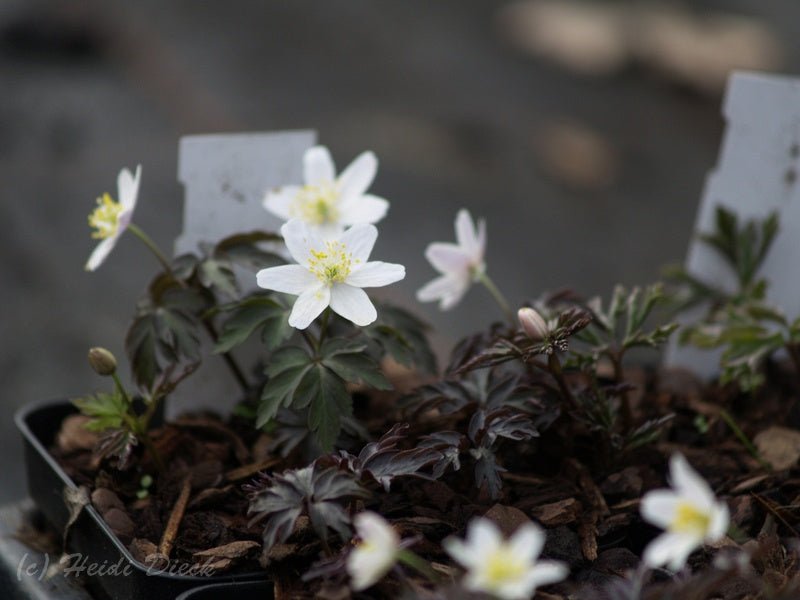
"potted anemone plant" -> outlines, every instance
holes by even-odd
[[[50,520],[65,532],[68,570],[84,559],[119,566],[92,581],[112,598],[170,597],[203,598],[228,593],[279,598],[334,597],[529,598],[544,588],[547,598],[736,597],[731,582],[754,597],[798,594],[794,500],[798,451],[777,450],[774,439],[792,440],[792,430],[773,426],[796,419],[792,404],[780,401],[797,389],[797,374],[780,357],[798,355],[800,324],[768,304],[758,270],[778,230],[776,218],[744,223],[720,206],[716,228],[702,238],[725,257],[741,283],[734,293],[721,291],[683,271],[673,269],[670,286],[616,287],[608,300],[561,292],[511,303],[487,273],[487,224],[461,209],[455,217],[455,242],[431,242],[424,253],[439,275],[416,293],[419,300],[453,310],[475,284],[485,287],[498,304],[498,317],[456,345],[445,368],[439,369],[426,338],[428,326],[408,310],[374,299],[370,290],[403,281],[404,266],[373,260],[373,250],[390,202],[368,192],[378,166],[374,154],[365,151],[338,175],[327,148],[316,146],[304,154],[304,182],[265,192],[263,208],[284,220],[279,233],[248,229],[190,254],[168,258],[133,220],[142,170],[120,172],[117,201],[105,194],[88,220],[100,242],[85,267],[101,267],[121,235],[129,230],[153,254],[160,269],[137,304],[125,342],[133,378],[123,382],[114,356],[98,346],[89,351],[89,365],[109,383],[103,391],[67,401],[24,408],[16,417],[26,442],[30,492]],[[159,417],[169,395],[199,368],[208,340],[241,387],[241,399],[231,415],[187,414],[165,422]],[[722,379],[711,384],[631,359],[638,350],[658,348],[677,332],[668,311],[702,301],[709,307],[703,319],[679,332],[685,342],[722,349]],[[248,269],[257,289],[241,293],[235,270]]]

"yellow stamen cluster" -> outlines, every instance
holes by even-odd
[[[685,533],[691,533],[704,535],[710,525],[710,516],[706,513],[698,509],[688,502],[681,502],[676,509],[675,516],[669,530],[674,532]]]
[[[341,241],[326,241],[324,250],[311,250],[309,261],[309,270],[316,275],[319,280],[328,285],[344,282],[350,273],[352,266],[352,256],[347,250],[346,246]]]
[[[522,577],[526,572],[526,565],[519,560],[508,548],[501,548],[489,556],[486,565],[486,569],[485,573],[488,580],[494,584],[501,584]]]
[[[339,212],[337,206],[339,195],[333,184],[309,185],[302,186],[295,197],[290,208],[290,214],[308,223],[319,225],[338,222]]]
[[[89,225],[97,230],[92,233],[92,237],[96,239],[104,239],[112,236],[117,233],[119,226],[119,216],[122,210],[122,205],[114,201],[107,192],[102,197],[97,199],[97,206],[88,218]]]

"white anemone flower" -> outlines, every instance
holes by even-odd
[[[471,520],[468,527],[466,543],[453,537],[443,540],[444,549],[467,570],[463,585],[469,590],[489,593],[499,598],[511,600],[530,598],[538,587],[563,580],[568,575],[568,568],[562,563],[554,561],[537,561],[545,542],[545,533],[536,525],[532,523],[521,526],[507,541],[493,521],[483,518]]]
[[[137,200],[141,175],[141,166],[138,165],[134,176],[128,169],[123,168],[118,175],[117,184],[119,201],[114,201],[108,193],[97,199],[97,207],[89,216],[89,225],[97,230],[91,234],[93,238],[102,240],[96,247],[90,256],[85,266],[85,270],[92,271],[98,268],[113,249],[122,233],[127,229],[130,224]]]
[[[705,480],[695,472],[681,454],[674,454],[670,461],[670,484],[673,489],[661,489],[648,492],[643,498],[640,509],[643,519],[667,531],[647,545],[643,556],[644,562],[652,568],[666,565],[675,572],[684,567],[690,554],[705,543],[713,543],[725,537],[729,523],[729,510],[725,503],[717,500]]]
[[[480,219],[477,228],[468,210],[463,209],[458,212],[455,222],[456,243],[432,242],[425,251],[425,256],[431,264],[441,275],[418,290],[417,297],[420,302],[439,301],[440,310],[448,310],[457,304],[468,290],[472,282],[483,276],[485,269],[484,257],[486,244],[486,225],[484,220]]]
[[[266,209],[284,220],[301,219],[325,237],[337,236],[346,226],[377,222],[385,216],[389,205],[388,200],[366,193],[376,174],[378,162],[374,153],[368,151],[361,154],[337,177],[334,164],[328,149],[322,146],[315,146],[305,152],[303,160],[305,186],[287,186],[267,192],[263,204]]]
[[[263,269],[257,273],[257,284],[263,288],[298,296],[289,318],[289,324],[298,329],[305,329],[329,306],[334,312],[360,326],[367,326],[378,318],[376,310],[363,288],[385,286],[403,279],[405,275],[405,266],[377,261],[367,262],[378,235],[377,228],[368,224],[355,225],[334,239],[323,239],[304,222],[298,219],[294,219],[282,225],[281,232],[290,255],[298,264],[285,265]]]
[[[382,579],[397,561],[400,550],[400,540],[398,534],[384,518],[373,512],[366,511],[356,515],[354,519],[354,525],[360,541],[348,555],[346,565],[347,571],[351,578],[351,588],[356,591],[367,589]]]

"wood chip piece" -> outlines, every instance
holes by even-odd
[[[134,538],[129,545],[128,548],[134,558],[141,563],[147,564],[148,558],[154,556],[157,552],[157,545],[149,540],[140,538]]]
[[[575,522],[582,508],[581,502],[574,498],[567,498],[559,501],[543,505],[532,510],[532,516],[538,520],[543,525],[547,527],[554,527]]]
[[[763,459],[770,463],[775,470],[783,470],[794,466],[800,458],[800,431],[778,426],[773,426],[760,432],[754,437],[753,441]]]
[[[523,512],[516,507],[503,505],[498,503],[491,507],[483,516],[489,519],[496,523],[505,536],[510,536],[521,526],[531,522],[530,518]]]
[[[240,558],[247,555],[251,550],[262,547],[258,542],[250,540],[240,540],[212,548],[196,552],[192,555],[195,559],[214,558],[222,558],[233,559]]]

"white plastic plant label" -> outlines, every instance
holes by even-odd
[[[800,285],[796,276],[800,263],[800,183],[800,79],[747,72],[736,72],[729,80],[723,110],[727,124],[717,166],[708,176],[695,224],[695,231],[713,231],[715,207],[722,205],[736,212],[741,220],[756,218],[762,219],[773,211],[779,214],[780,230],[760,272],[769,282],[768,299],[784,310],[790,319],[800,315]],[[690,244],[685,266],[690,273],[722,289],[735,290],[735,277],[715,251],[694,238]],[[711,377],[718,372],[719,353],[679,345],[674,338],[666,352],[666,365],[689,368],[703,377]],[[701,308],[681,316],[682,323],[695,320],[703,314]]]
[[[178,179],[185,187],[183,232],[175,241],[175,255],[198,252],[200,243],[213,243],[235,233],[260,230],[277,232],[282,222],[263,208],[262,202],[267,189],[303,182],[302,159],[305,151],[316,143],[316,132],[308,130],[281,132],[186,136],[180,140],[178,163]],[[209,408],[219,411],[228,409],[241,398],[242,392],[221,358],[211,354],[211,343],[208,339],[204,345],[205,358],[202,367],[170,396],[169,415],[175,415],[189,409]],[[245,292],[256,288],[254,273],[238,272],[240,285]]]
[[[179,141],[178,178],[185,188],[183,233],[175,241],[175,255],[197,251],[199,243],[217,241],[233,234],[258,229],[277,232],[281,222],[263,208],[262,201],[268,189],[302,182],[302,159],[304,152],[316,143],[316,133],[312,131],[290,131],[282,132],[185,136]]]

